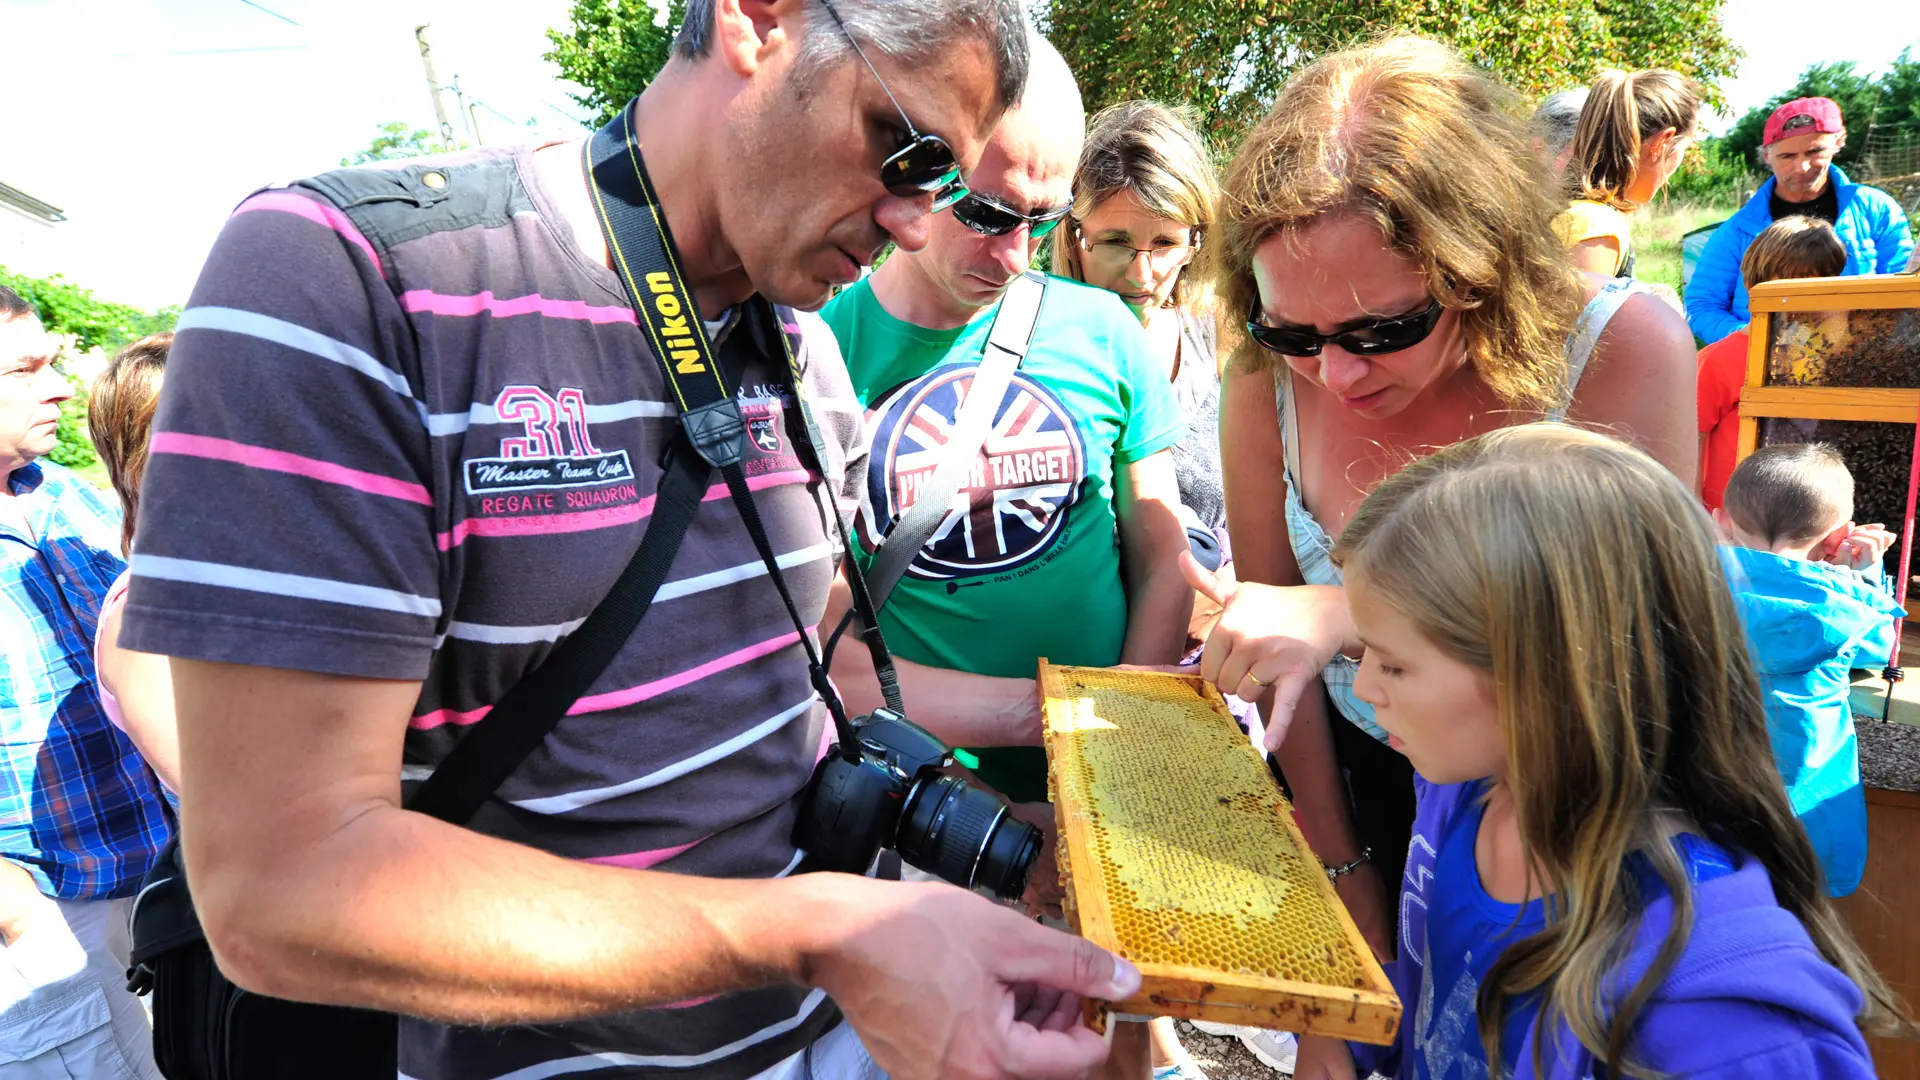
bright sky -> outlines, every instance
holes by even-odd
[[[541,54],[548,48],[542,30],[565,21],[565,0],[0,0],[0,180],[66,210],[56,266],[17,267],[33,274],[57,270],[108,298],[150,307],[184,302],[205,252],[233,205],[256,187],[324,170],[370,143],[379,125],[395,119],[430,129],[436,126],[412,28],[427,22],[438,75],[489,107],[478,109],[479,136],[489,144],[579,132],[575,107]],[[1825,0],[1813,11],[1801,0],[1730,0],[1725,11],[1730,36],[1749,53],[1727,91],[1735,113],[1769,98],[1814,60],[1855,60],[1865,72],[1880,71],[1906,45],[1920,46],[1920,3],[1915,0]]]
[[[1734,78],[1723,85],[1730,106],[1729,115],[1709,125],[1709,131],[1722,131],[1748,109],[1761,104],[1791,86],[1806,67],[1815,62],[1854,61],[1860,73],[1875,74],[1885,70],[1903,49],[1911,47],[1920,58],[1920,0],[1827,0],[1811,5],[1802,0],[1729,0],[1724,10],[1724,24],[1731,40],[1747,52]]]
[[[525,141],[535,134],[560,135],[584,130],[566,114],[579,113],[550,64],[543,29],[565,22],[568,0],[258,0],[265,10],[242,0],[0,0],[0,180],[64,209],[62,273],[105,297],[149,307],[184,302],[207,250],[232,207],[257,187],[323,171],[370,144],[380,125],[396,119],[431,130],[437,127],[413,28],[427,22],[437,75],[491,108],[476,108],[481,139],[489,144]],[[451,93],[445,98],[458,135],[467,134]]]

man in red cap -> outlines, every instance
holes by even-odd
[[[1913,250],[1912,235],[1900,203],[1882,190],[1853,183],[1831,160],[1845,144],[1846,134],[1840,109],[1830,98],[1814,97],[1795,99],[1777,108],[1765,124],[1762,156],[1774,174],[1746,204],[1714,233],[1702,253],[1686,291],[1687,316],[1695,335],[1711,344],[1744,327],[1749,320],[1748,298],[1740,273],[1741,261],[1751,240],[1776,220],[1796,214],[1830,222],[1847,250],[1846,275],[1898,272],[1907,266]]]
[[[1828,181],[1832,158],[1845,145],[1846,135],[1839,107],[1829,98],[1817,97],[1797,99],[1777,108],[1765,125],[1762,143],[1764,158],[1776,177],[1769,208],[1774,219],[1797,214],[1821,218],[1832,224],[1839,218],[1836,186]]]

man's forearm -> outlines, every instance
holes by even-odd
[[[835,874],[776,880],[717,880],[572,862],[384,805],[370,808],[316,846],[286,852],[271,864],[235,865],[204,856],[190,816],[185,839],[196,896],[222,968],[248,989],[298,1000],[362,1006],[466,1024],[536,1023],[613,1012],[754,986],[802,982],[830,912],[824,898],[869,883]]]
[[[1148,572],[1137,575],[1129,582],[1128,623],[1120,660],[1127,664],[1160,665],[1177,663],[1183,652],[1192,615],[1193,592],[1172,560],[1159,560]]]
[[[1179,487],[1170,451],[1163,450],[1117,471],[1115,504],[1129,617],[1119,662],[1130,664],[1157,665],[1177,663],[1184,648],[1192,612],[1193,592],[1179,569],[1180,554],[1188,549],[1189,541],[1179,514]]]
[[[893,658],[909,718],[951,746],[991,747],[1040,745],[1040,725],[1035,679],[985,676]],[[832,674],[849,711],[864,714],[884,705],[871,657],[857,640],[843,640],[835,654]]]

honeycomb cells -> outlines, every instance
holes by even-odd
[[[1354,947],[1316,879],[1321,866],[1298,847],[1280,815],[1292,813],[1245,736],[1186,679],[1096,669],[1056,668],[1066,686],[1065,700],[1048,701],[1050,731],[1068,736],[1069,753],[1055,755],[1053,784],[1088,814],[1093,861],[1100,866],[1118,950],[1131,961],[1207,969],[1229,975],[1288,980],[1341,988],[1369,986]]]
[[[1920,385],[1920,369],[1912,361],[1920,345],[1920,309],[1862,309],[1846,311],[1803,311],[1775,313],[1771,318],[1767,354],[1767,384],[1773,386],[1813,386],[1859,388],[1912,388]]]

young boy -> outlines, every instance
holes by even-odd
[[[1740,463],[1725,486],[1723,505],[1712,512],[1727,545],[1721,552],[1759,670],[1774,755],[1792,804],[1813,842],[1832,896],[1849,895],[1861,881],[1867,856],[1867,822],[1855,731],[1849,707],[1849,672],[1853,667],[1884,664],[1892,643],[1892,620],[1901,610],[1881,587],[1881,559],[1893,537],[1883,526],[1853,524],[1853,479],[1837,451],[1823,443],[1763,447]]]
[[[1703,499],[1709,509],[1721,507],[1723,491],[1734,468],[1739,424],[1737,405],[1747,377],[1749,334],[1744,328],[1701,350],[1698,362],[1698,428],[1701,436]],[[1820,219],[1797,215],[1777,220],[1756,237],[1743,258],[1741,268],[1747,289],[1766,281],[1839,275],[1846,268],[1847,252],[1831,225]]]

